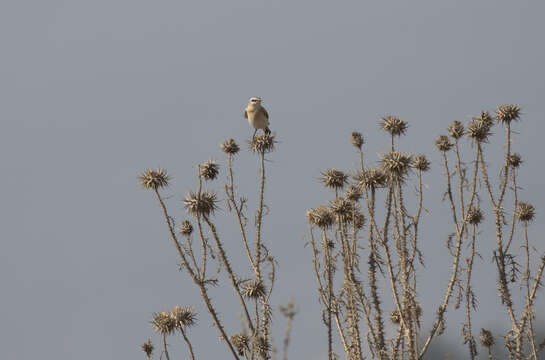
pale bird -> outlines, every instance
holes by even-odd
[[[254,138],[258,129],[262,129],[265,134],[270,134],[269,123],[269,116],[267,110],[261,105],[262,99],[258,97],[252,97],[244,111],[244,116],[248,121],[251,126],[255,129],[253,136]]]

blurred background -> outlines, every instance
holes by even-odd
[[[396,115],[409,122],[408,134],[400,142],[401,150],[426,154],[432,160],[432,171],[426,175],[425,207],[431,212],[422,219],[422,245],[426,267],[420,269],[420,294],[424,315],[422,335],[426,335],[447,283],[450,258],[444,244],[452,230],[448,205],[440,200],[445,190],[440,158],[433,141],[454,119],[465,122],[482,110],[494,111],[499,104],[514,103],[523,106],[522,122],[515,124],[514,150],[522,155],[520,199],[534,203],[538,218],[530,227],[530,236],[540,254],[544,252],[542,214],[545,207],[543,151],[545,75],[545,48],[543,44],[545,3],[533,1],[292,1],[52,0],[0,1],[0,239],[0,351],[2,359],[144,359],[139,345],[149,337],[159,343],[149,324],[152,312],[195,303],[200,323],[189,333],[199,359],[228,358],[190,277],[177,270],[178,261],[154,195],[139,188],[137,175],[147,167],[166,167],[174,180],[164,193],[171,213],[178,221],[188,217],[182,209],[181,197],[196,186],[196,165],[212,157],[225,169],[225,158],[218,146],[232,136],[244,149],[234,162],[240,191],[249,201],[251,220],[257,201],[258,158],[245,149],[252,130],[241,114],[250,96],[262,96],[279,143],[275,152],[269,155],[266,201],[272,212],[265,218],[264,239],[279,264],[273,304],[286,304],[292,295],[301,309],[295,320],[289,356],[294,359],[326,359],[326,332],[322,325],[307,240],[306,210],[332,198],[317,180],[325,168],[356,169],[359,159],[348,138],[352,130],[363,132],[367,164],[375,163],[378,153],[388,150],[387,136],[377,128],[381,115]],[[479,307],[473,323],[476,336],[482,326],[492,330],[498,343],[509,325],[495,288],[496,271],[491,259],[495,238],[484,226],[477,247],[483,259],[476,260],[474,278]],[[467,349],[459,340],[464,311],[448,309],[446,335],[437,340],[433,359],[450,352],[450,359],[466,359]],[[238,271],[247,272],[234,219],[222,205],[216,219]],[[212,293],[230,332],[238,330],[239,322],[230,288],[218,288]],[[502,133],[488,145],[488,161],[496,165],[503,160]],[[181,338],[168,338],[174,358],[187,356]],[[276,341],[279,346],[286,323],[277,311],[273,317]],[[224,171],[213,185],[223,197]],[[536,313],[545,311],[544,293],[539,295]],[[493,167],[494,180],[500,170]]]

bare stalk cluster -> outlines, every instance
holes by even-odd
[[[238,193],[235,181],[233,164],[235,156],[241,149],[233,139],[226,140],[220,147],[227,157],[227,182],[224,186],[226,198],[226,208],[233,214],[240,232],[241,247],[246,255],[248,262],[248,270],[246,276],[239,275],[234,269],[214,220],[219,201],[216,192],[208,189],[206,185],[217,179],[220,169],[215,161],[207,161],[197,167],[198,190],[188,192],[183,201],[183,206],[192,219],[180,221],[176,232],[176,222],[169,214],[163,197],[159,190],[166,187],[171,180],[164,169],[146,170],[140,177],[141,185],[155,193],[167,225],[171,239],[181,261],[180,268],[187,272],[200,292],[203,302],[231,356],[235,359],[270,359],[272,352],[271,318],[272,314],[270,299],[275,280],[275,261],[263,241],[262,230],[266,207],[264,199],[266,174],[265,170],[265,154],[273,151],[275,143],[274,135],[265,134],[256,136],[249,142],[250,150],[259,156],[259,201],[255,215],[255,233],[250,232],[247,216],[247,199]],[[232,332],[227,329],[220,317],[217,305],[213,303],[209,288],[219,285],[223,271],[240,305],[242,327],[239,332]],[[186,334],[186,328],[190,325],[175,317],[182,310],[188,309],[178,307],[169,312],[161,312],[154,315],[152,322],[155,330],[162,335],[164,356],[168,359],[166,336],[172,334],[177,329],[181,332],[190,352],[191,358],[195,359],[193,348]],[[153,346],[149,340],[141,346],[147,357],[151,358]],[[289,329],[295,312],[288,312]]]
[[[482,197],[488,197],[492,208],[497,242],[493,255],[496,266],[500,299],[512,324],[504,339],[510,359],[536,359],[545,345],[536,345],[534,302],[545,267],[545,256],[541,256],[533,274],[527,228],[534,216],[534,206],[518,200],[516,171],[522,162],[520,155],[512,152],[512,136],[511,123],[519,120],[520,108],[516,105],[501,105],[493,118],[487,111],[472,119],[466,128],[459,120],[450,124],[447,135],[440,135],[434,143],[441,154],[446,183],[445,200],[449,205],[454,231],[448,236],[447,247],[452,259],[451,274],[427,335],[421,333],[422,310],[418,296],[418,265],[423,265],[419,227],[423,206],[423,173],[429,170],[430,163],[424,155],[414,155],[398,151],[395,140],[406,133],[408,124],[395,116],[382,117],[381,128],[389,134],[389,152],[383,154],[377,167],[364,167],[363,136],[358,132],[352,132],[350,141],[360,155],[360,168],[353,172],[352,181],[347,173],[336,169],[329,169],[322,173],[322,183],[333,192],[333,199],[327,204],[308,210],[309,234],[319,298],[323,308],[323,321],[327,330],[329,360],[336,358],[334,334],[336,334],[347,358],[360,360],[367,357],[379,359],[423,359],[432,341],[446,329],[446,312],[450,304],[457,309],[463,305],[465,310],[465,321],[462,327],[462,338],[468,349],[468,358],[477,359],[478,346],[471,319],[477,303],[472,281],[472,271],[477,251],[478,228],[485,219],[480,206]],[[495,188],[488,177],[489,166],[485,161],[484,146],[488,141],[495,122],[506,127],[505,160],[501,168],[499,186]],[[522,295],[524,299],[517,313],[512,294],[512,284],[522,274]],[[480,342],[492,359],[494,339],[490,330],[481,329]],[[470,167],[466,168],[461,147],[464,137],[474,149]],[[513,245],[518,239],[523,250],[524,267],[522,271]],[[394,327],[385,324],[386,303],[393,307],[389,317]],[[511,192],[512,204],[508,213],[506,207],[507,189]],[[407,199],[407,187],[414,185],[414,199]],[[522,225],[521,235],[516,237],[518,224]],[[367,258],[366,271],[359,260]],[[385,206],[378,210],[379,197]],[[367,231],[362,231],[367,222]]]

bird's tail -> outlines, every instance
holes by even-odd
[[[271,133],[271,131],[269,127],[266,127],[265,129],[265,133],[266,135],[270,135]]]

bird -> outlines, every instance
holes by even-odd
[[[269,115],[266,109],[261,105],[262,101],[261,97],[251,97],[247,106],[244,110],[244,116],[248,121],[251,126],[255,129],[252,140],[254,139],[256,134],[259,129],[262,129],[267,136],[272,132],[269,128]]]

